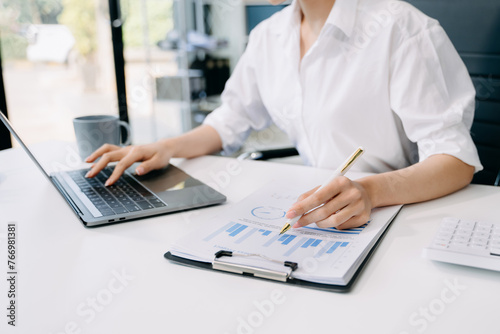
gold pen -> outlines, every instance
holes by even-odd
[[[360,146],[333,174],[321,187],[316,190],[316,192],[322,189],[335,178],[339,176],[343,176],[360,156],[364,153],[364,149]],[[281,230],[280,235],[284,233],[290,229],[302,216],[302,215],[289,219],[288,220]]]

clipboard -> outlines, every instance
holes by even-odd
[[[211,263],[192,260],[174,255],[169,252],[164,254],[165,258],[176,264],[208,270],[215,270],[227,274],[244,276],[248,278],[264,280],[268,280],[279,283],[332,292],[340,292],[345,293],[350,291],[365,266],[386,234],[392,224],[393,218],[378,239],[369,251],[364,259],[358,267],[347,285],[338,285],[318,283],[298,279],[291,277],[291,273],[300,265],[294,262],[283,262],[283,271],[277,271],[265,270],[265,272],[260,268],[252,267],[245,265],[232,265],[226,268],[222,263],[226,263],[220,260],[227,256],[233,256],[232,252],[221,250],[214,254],[214,259]]]

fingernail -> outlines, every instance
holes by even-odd
[[[108,179],[105,183],[104,185],[107,187],[108,186],[111,184],[111,181]]]
[[[92,171],[90,170],[86,173],[85,177],[88,178],[92,175]]]
[[[292,211],[288,211],[285,217],[289,219],[291,219],[297,216],[297,214],[295,210],[290,210]]]
[[[142,167],[137,167],[136,170],[136,174],[138,175],[142,175],[144,172],[144,168]]]
[[[89,162],[89,160],[90,156],[84,159],[85,162]]]
[[[297,222],[291,227],[294,228],[298,228],[303,227]]]

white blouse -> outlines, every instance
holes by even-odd
[[[445,153],[456,157],[479,171],[482,167],[469,132],[473,120],[475,91],[465,66],[439,23],[405,2],[392,0],[337,0],[316,42],[300,61],[300,9],[297,1],[260,24],[251,32],[247,48],[238,63],[222,94],[222,105],[208,116],[204,123],[214,127],[221,137],[225,152],[229,154],[239,148],[252,130],[262,130],[273,122],[289,136],[306,164],[322,168],[336,169],[358,146],[363,146],[366,152],[352,170],[368,172],[384,172],[402,168],[435,154]]]

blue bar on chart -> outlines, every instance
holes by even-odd
[[[287,234],[283,234],[278,240],[278,242],[282,242],[283,245],[287,245],[293,240],[297,237],[296,236]]]
[[[343,242],[335,242],[326,253],[329,254],[333,253],[342,243]]]
[[[226,230],[226,232],[229,232],[230,233],[237,229],[242,225],[238,223],[235,223],[233,226]]]
[[[287,239],[282,242],[282,245],[287,245],[297,237],[294,235],[289,235]]]
[[[255,228],[253,228],[250,230],[236,241],[235,243],[238,244],[242,243],[245,240],[257,231],[257,229]]]
[[[334,243],[333,241],[330,241],[314,255],[314,258],[318,258],[322,256]]]
[[[287,234],[285,234],[281,236],[278,240],[278,242],[281,242],[287,239],[289,235]]]
[[[263,246],[266,247],[270,246],[273,243],[281,237],[279,236],[281,235],[277,234],[275,236],[270,239],[265,243],[264,244]]]
[[[231,226],[236,223],[233,222],[231,222],[229,223],[215,231],[214,232],[203,239],[204,241],[208,241],[212,239],[221,233],[225,231]]]
[[[288,256],[292,254],[296,250],[308,239],[306,238],[302,238],[293,246],[286,252],[285,251],[284,256]]]
[[[312,247],[316,247],[323,241],[319,239],[315,239],[317,240],[313,242],[311,246]]]
[[[232,237],[233,237],[237,235],[248,227],[247,225],[237,224],[241,226],[237,226],[239,227],[235,229],[231,228],[226,231],[228,232],[232,232],[228,235]]]
[[[271,231],[263,229],[259,229],[259,232],[261,232],[263,236],[268,236],[271,232]]]
[[[306,248],[310,246],[316,239],[312,238],[310,238],[300,247],[305,248]]]
[[[350,243],[348,242],[344,242],[339,246],[341,247],[345,247]]]

